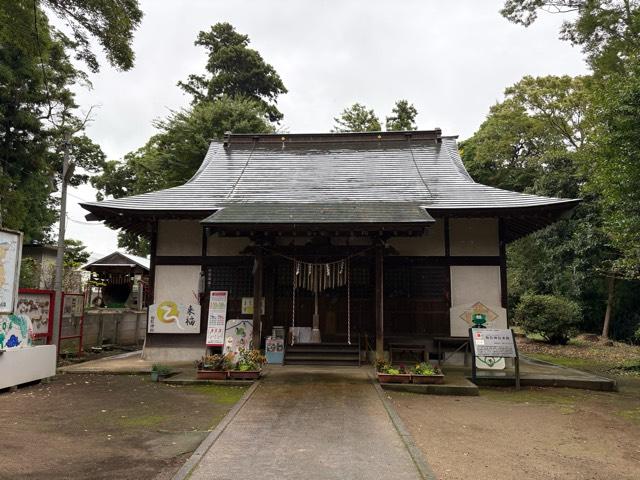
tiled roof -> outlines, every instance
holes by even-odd
[[[203,212],[203,217],[219,211],[211,220],[226,218],[233,222],[272,223],[288,219],[292,222],[312,216],[319,222],[329,222],[339,218],[346,222],[385,222],[413,215],[416,221],[424,222],[426,217],[416,214],[418,206],[430,213],[465,212],[494,211],[498,217],[501,211],[518,209],[535,210],[551,208],[555,211],[571,209],[579,200],[544,197],[498,189],[474,182],[465,169],[459,154],[455,137],[442,137],[439,130],[417,132],[393,132],[357,134],[271,135],[232,135],[224,142],[213,141],[199,171],[184,185],[164,190],[124,198],[82,204],[98,218],[104,218],[106,212],[133,215],[143,213],[166,212]]]

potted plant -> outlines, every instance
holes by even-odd
[[[442,384],[444,381],[444,376],[439,368],[434,366],[427,362],[421,362],[411,369],[411,379],[413,384]]]
[[[258,349],[250,350],[240,349],[238,362],[236,364],[234,369],[229,371],[229,376],[231,379],[254,380],[259,378],[260,376],[262,366],[266,361],[266,359]]]
[[[220,380],[226,380],[228,376],[228,371],[231,367],[231,359],[229,355],[217,354],[204,356],[203,355],[202,359],[196,362],[197,376],[196,374],[197,379]]]
[[[151,381],[156,382],[162,380],[171,374],[171,369],[167,366],[160,364],[153,364],[151,371]]]
[[[411,374],[407,372],[406,368],[402,364],[397,368],[385,361],[378,361],[376,364],[377,375],[380,383],[410,383],[411,378]]]

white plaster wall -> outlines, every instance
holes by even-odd
[[[457,305],[481,302],[486,305],[501,305],[500,266],[450,266],[451,288],[451,301],[452,307]]]
[[[201,267],[197,265],[157,265],[155,271],[154,303],[170,300],[180,303],[198,303],[196,296],[198,292],[200,273]]]
[[[397,250],[399,255],[404,256],[445,256],[444,233],[444,219],[437,219],[435,223],[430,227],[425,235],[420,237],[403,237],[391,238],[388,242],[389,245]]]
[[[450,234],[450,254],[453,256],[495,256],[499,255],[499,243],[498,222],[498,218],[451,218],[449,222]]]
[[[223,237],[209,236],[207,243],[207,256],[234,256],[239,255],[241,251],[242,251],[251,244],[250,239],[245,237]]]
[[[197,220],[160,220],[158,223],[158,230],[156,251],[156,255],[163,256],[198,256],[202,254],[202,227]]]
[[[40,345],[36,346],[15,349],[6,351],[0,355],[0,389],[55,376],[56,372],[56,345]]]

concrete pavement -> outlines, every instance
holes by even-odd
[[[370,368],[322,368],[286,366],[268,368],[267,374],[258,387],[191,472],[189,480],[250,478],[271,479],[321,480],[335,479],[346,480],[369,479],[419,480],[423,478],[397,428],[368,376]]]

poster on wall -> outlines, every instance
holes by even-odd
[[[231,319],[226,322],[225,335],[224,354],[232,353],[237,355],[241,349],[252,349],[252,339],[253,325],[252,320],[244,319]]]
[[[206,342],[206,346],[223,346],[227,311],[228,295],[228,291],[211,291],[208,315]]]
[[[19,349],[32,346],[33,331],[29,317],[25,315],[13,314],[4,315],[0,313],[0,350],[8,350]]]
[[[200,334],[200,318],[201,308],[199,304],[181,304],[171,301],[165,301],[149,306],[148,333]]]
[[[243,297],[242,300],[241,313],[244,315],[253,315],[254,309],[254,301],[253,297]],[[261,315],[265,315],[265,299],[263,296],[261,299]]]
[[[52,295],[48,292],[40,293],[19,293],[16,308],[16,313],[20,315],[25,315],[29,317],[32,325],[34,338],[48,336],[51,324],[53,312],[51,308],[52,300]]]
[[[17,296],[21,255],[22,233],[0,229],[0,314],[4,314],[13,313]]]

